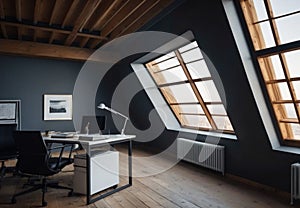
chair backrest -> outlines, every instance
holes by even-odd
[[[15,157],[16,157],[16,147],[15,142],[13,137],[13,133],[16,129],[17,128],[17,124],[15,123],[11,124],[0,124],[0,159],[9,159]]]
[[[48,162],[49,156],[47,148],[45,143],[41,135],[40,131],[14,131],[14,137],[18,153],[18,158],[17,167],[19,171],[26,174],[45,175],[49,174]]]

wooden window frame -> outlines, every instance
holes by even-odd
[[[277,121],[277,125],[281,136],[281,143],[291,146],[300,146],[300,140],[294,139],[294,135],[290,124],[297,123],[295,124],[300,124],[300,99],[297,99],[294,87],[292,83],[294,81],[299,81],[300,77],[295,77],[291,78],[288,67],[286,58],[284,53],[292,51],[300,50],[300,40],[291,42],[289,43],[281,44],[277,27],[275,20],[281,18],[294,15],[300,13],[300,11],[292,12],[282,15],[274,17],[270,0],[263,0],[268,18],[263,20],[258,21],[253,0],[239,0],[238,6],[241,12],[240,18],[246,27],[249,41],[252,45],[251,50],[255,60],[258,64],[260,69],[259,71],[264,81],[264,86],[267,92],[269,102],[272,107],[273,113]],[[275,45],[274,47],[266,48],[265,45],[262,31],[258,24],[267,21],[270,23],[271,30]],[[276,79],[275,72],[272,61],[268,58],[274,55],[278,55],[281,66],[283,71],[284,77],[283,79]],[[290,101],[281,99],[281,93],[277,83],[286,83],[288,87],[288,91],[291,97]],[[292,104],[296,113],[296,118],[288,118],[286,110],[283,106],[285,104]]]

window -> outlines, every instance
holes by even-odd
[[[269,100],[273,109],[283,141],[288,144],[293,144],[300,141],[300,40],[300,28],[298,25],[300,21],[300,6],[299,1],[291,0],[240,0],[240,4],[252,41],[254,55],[257,59],[264,82],[269,96]]]
[[[145,65],[160,91],[182,127],[191,129],[204,130],[211,130],[219,132],[234,133],[233,128],[214,82],[201,51],[196,41],[195,41],[187,45],[160,57],[145,64]]]

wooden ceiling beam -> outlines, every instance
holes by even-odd
[[[103,36],[107,36],[118,26],[128,17],[138,9],[146,0],[138,0],[134,2],[136,3],[127,4],[123,7],[120,10],[103,28],[101,31],[101,35]]]
[[[72,31],[50,27],[44,27],[35,25],[25,24],[23,22],[23,24],[15,22],[10,22],[2,20],[0,20],[0,24],[3,25],[14,26],[12,27],[23,28],[32,29],[36,31],[42,30],[40,31],[45,31],[57,33],[68,34],[68,35],[72,33]],[[75,35],[79,36],[92,38],[102,40],[108,40],[106,39],[108,38],[97,35],[85,33],[78,33]]]
[[[69,35],[64,44],[70,46],[74,40],[75,40],[79,30],[87,21],[91,16],[100,3],[102,1],[100,0],[89,0],[91,1],[87,1],[87,2],[81,13],[76,20],[72,31]]]
[[[85,37],[81,39],[83,40],[80,42],[80,47],[82,48],[86,45],[89,40],[89,37]]]
[[[0,53],[5,54],[12,54],[25,56],[42,57],[51,58],[66,59],[84,61],[88,59],[90,55],[95,51],[92,50],[73,47],[70,47],[40,43],[14,40],[0,39]]]
[[[140,19],[149,11],[154,7],[161,1],[159,0],[147,0],[140,8],[140,9],[136,11],[129,17],[120,25],[116,28],[114,30],[111,34],[110,37],[110,39],[115,39],[113,38],[119,37],[119,34],[123,33],[121,32],[127,29],[133,25]]]

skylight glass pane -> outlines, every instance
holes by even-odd
[[[195,82],[196,85],[204,101],[206,102],[221,101],[220,97],[213,81],[210,80],[208,81]]]
[[[166,87],[162,87],[160,88],[163,93],[170,104],[171,103],[181,103],[194,102],[198,102],[198,101],[190,85],[191,84],[182,84],[178,85],[174,85]]]
[[[175,57],[175,53],[173,52],[171,52],[167,54],[160,57],[156,59],[155,60],[156,64],[157,63],[170,58],[173,57]]]
[[[259,25],[261,29],[265,46],[258,49],[260,49],[267,48],[275,46],[275,43],[271,28],[270,23],[268,22],[263,22],[259,24]]]
[[[212,116],[212,117],[216,124],[218,129],[227,130],[233,131],[233,128],[228,117],[226,116]]]
[[[291,125],[290,123],[294,136],[294,138],[292,139],[300,140],[300,124],[296,124],[292,123]]]
[[[181,67],[178,67],[174,68],[157,73],[154,73],[154,78],[156,82],[158,85],[163,84],[176,82],[183,81],[187,80],[187,78],[183,71]]]
[[[183,52],[193,48],[197,47],[198,45],[196,41],[195,41],[191,43],[179,49],[178,48],[179,52],[183,53],[181,52]]]
[[[286,112],[286,118],[297,118],[296,112],[294,106],[294,104],[282,104],[282,105],[284,108]]]
[[[277,27],[281,44],[288,43],[294,41],[300,40],[300,29],[299,25],[300,21],[300,14],[296,14],[289,16],[280,18],[275,20]],[[300,3],[298,0],[298,4],[300,5]]]
[[[199,60],[201,61],[194,62],[187,64],[187,67],[191,75],[192,79],[195,79],[207,77],[211,77],[210,73],[206,64],[204,60]]]
[[[207,116],[198,116],[188,115],[184,115],[184,116],[186,123],[182,124],[188,126],[193,127],[200,128],[198,127],[205,128],[211,128],[211,126],[207,118],[205,117]]]
[[[300,10],[300,5],[299,0],[270,0],[272,8],[273,13],[275,17],[289,13],[295,12]],[[255,0],[258,1],[262,1],[260,0]]]
[[[264,3],[264,1],[260,0],[255,0],[253,1],[255,8],[257,17],[257,21],[264,20],[268,18]]]
[[[155,65],[158,67],[158,71],[159,71],[170,68],[176,66],[180,65],[179,64],[179,62],[177,58],[173,58],[166,60]]]
[[[278,88],[280,93],[281,99],[282,100],[292,100],[292,99],[288,86],[286,82],[284,82],[282,83],[274,84],[273,86]],[[270,87],[267,89],[274,91],[274,89]],[[278,100],[274,100],[272,101],[276,101]]]
[[[299,62],[300,58],[300,50],[295,50],[297,51],[293,51],[285,53],[284,53],[287,63],[288,69],[290,73],[290,76],[291,78],[300,77],[300,66]]]
[[[207,105],[207,107],[210,113],[212,114],[216,114],[225,115],[227,114],[225,109],[223,105],[218,104],[216,105]]]
[[[295,92],[295,93],[297,100],[300,100],[300,81],[295,81],[293,82],[292,82]]]
[[[281,63],[278,55],[275,55],[270,57],[274,71],[275,75],[275,78],[276,80],[281,79],[285,79],[285,77]]]
[[[196,104],[198,105],[179,105],[180,112],[183,113],[190,113],[199,114],[203,114],[204,112],[201,106],[202,105]]]
[[[203,57],[201,52],[199,48],[198,48],[182,53],[181,55],[185,63],[186,63],[200,59],[204,58]]]

